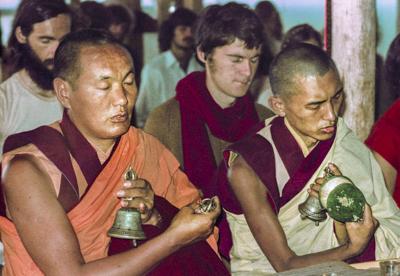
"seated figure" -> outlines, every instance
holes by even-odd
[[[283,271],[329,261],[347,260],[355,262],[400,257],[400,212],[386,188],[381,170],[373,155],[345,124],[338,114],[344,95],[343,86],[333,60],[319,47],[305,43],[284,49],[272,62],[270,73],[271,86],[274,94],[269,100],[271,106],[277,115],[265,121],[265,125],[255,134],[230,146],[225,153],[227,168],[221,166],[219,185],[221,203],[226,212],[233,239],[233,247],[230,252],[232,274]],[[316,197],[319,189],[325,182],[325,171],[327,167],[335,175],[346,175],[362,192],[366,200],[362,221],[341,223],[329,217],[317,226],[313,220],[301,218],[298,206],[305,201],[309,195]]]
[[[1,209],[0,228],[5,257],[4,275],[162,275],[183,275],[189,271],[203,275],[228,275],[225,267],[215,251],[215,240],[211,239],[210,244],[204,241],[213,231],[213,226],[220,212],[218,197],[214,199],[215,209],[200,213],[196,202],[199,198],[199,192],[179,169],[179,163],[167,149],[153,137],[130,126],[131,113],[137,94],[132,60],[127,50],[109,35],[96,30],[83,30],[67,35],[62,41],[55,55],[55,71],[54,89],[65,110],[61,121],[26,132],[13,135],[6,140],[2,162],[3,172],[1,186],[5,201]],[[119,206],[139,209],[145,233],[149,239],[133,248],[132,243],[110,238],[107,234],[112,225]],[[130,168],[137,174],[137,178],[124,178]]]

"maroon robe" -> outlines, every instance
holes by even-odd
[[[77,205],[90,188],[91,185],[107,163],[107,160],[102,166],[95,150],[74,125],[65,112],[60,126],[64,135],[62,135],[56,130],[50,127],[44,126],[31,131],[21,133],[10,136],[6,141],[4,148],[4,152],[20,147],[29,143],[36,145],[57,167],[63,174],[61,181],[60,191],[58,200],[67,212]],[[217,255],[211,248],[206,241],[201,241],[194,244],[184,247],[166,258],[156,266],[153,269],[148,275],[172,275],[176,276],[193,275],[229,275],[229,273]],[[142,226],[148,240],[162,233],[169,225],[173,217],[179,210],[172,205],[165,199],[161,197],[155,196],[154,201],[155,206],[163,218],[160,228],[149,225]],[[88,184],[86,192],[80,199],[76,192],[77,187],[76,176],[72,166],[71,159],[69,153],[73,156],[79,165]],[[132,248],[132,241],[128,240],[112,238],[109,249],[109,256]],[[5,214],[5,209],[4,202],[2,202],[3,207],[1,211]],[[139,246],[146,241],[147,240],[139,242]],[[114,148],[115,150],[118,140]]]
[[[228,147],[224,153],[225,161],[228,163],[229,151],[239,153],[246,162],[254,171],[266,187],[269,192],[266,197],[277,214],[282,207],[301,191],[318,168],[329,151],[334,142],[335,136],[328,140],[320,142],[305,158],[298,144],[286,126],[282,117],[277,117],[271,123],[271,135],[275,146],[286,168],[290,178],[283,188],[282,195],[279,194],[276,177],[275,162],[274,152],[271,143],[260,135],[256,134],[240,141]],[[237,214],[242,214],[243,212],[230,186],[226,177],[227,168],[223,165],[220,169],[218,188],[218,192],[223,208],[230,212]],[[359,262],[375,260],[375,240],[371,239],[370,243],[361,255],[348,261],[351,262]],[[232,241],[221,241],[220,246],[221,254],[226,255],[231,246]],[[225,227],[220,229],[221,232],[227,231]],[[220,236],[224,237],[224,232]]]

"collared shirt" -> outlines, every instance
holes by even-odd
[[[170,50],[166,51],[157,56],[147,64],[144,67],[141,74],[141,83],[139,91],[139,95],[135,106],[136,118],[136,123],[138,127],[143,127],[148,115],[154,108],[175,95],[175,90],[177,82],[188,74],[194,71],[203,71],[204,69],[196,60],[194,54],[189,62],[187,72],[183,71],[178,61]]]

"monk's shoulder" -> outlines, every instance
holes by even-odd
[[[256,133],[243,139],[242,139],[235,143],[227,147],[226,151],[228,151],[233,158],[236,155],[240,155],[243,159],[250,163],[260,161],[260,162],[265,159],[270,159],[273,154],[273,150],[271,144],[264,138],[260,135]]]

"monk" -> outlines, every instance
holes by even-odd
[[[62,121],[9,137],[5,144],[3,160],[2,190],[5,198],[5,204],[0,222],[1,237],[5,248],[5,262],[4,275],[141,275],[182,275],[190,271],[203,275],[228,275],[226,270],[215,251],[203,240],[209,236],[220,211],[218,198],[213,198],[216,208],[206,212],[199,212],[199,206],[195,203],[200,194],[179,169],[179,164],[169,151],[154,138],[137,129],[130,127],[131,111],[137,96],[133,63],[128,51],[109,35],[96,30],[84,30],[66,35],[55,54],[55,78],[53,84],[58,99],[64,108]],[[117,211],[121,206],[137,208],[140,212],[144,230],[149,239],[132,248],[132,241],[118,239],[110,241],[107,232],[112,225]],[[130,167],[137,175],[137,180],[124,180],[124,176]]]
[[[227,169],[222,166],[219,185],[222,206],[227,212],[227,217],[233,238],[233,247],[230,252],[232,274],[272,273],[329,261],[349,260],[358,257],[357,261],[363,261],[396,257],[400,257],[400,212],[386,188],[380,168],[373,155],[345,124],[338,114],[344,95],[343,86],[334,62],[321,48],[307,44],[299,44],[282,51],[273,61],[270,70],[270,77],[273,94],[269,101],[277,116],[265,121],[265,125],[255,134],[229,147],[225,153]],[[317,226],[311,219],[302,219],[297,207],[306,200],[309,195],[316,196],[320,186],[325,182],[324,173],[327,167],[335,175],[344,175],[350,178],[363,193],[368,204],[365,205],[362,221],[341,223],[329,217]]]
[[[383,114],[375,124],[369,136],[365,142],[368,147],[372,150],[376,159],[381,167],[385,180],[386,185],[389,191],[393,196],[398,206],[400,206],[400,172],[399,174],[400,166],[399,158],[400,152],[400,125],[399,121],[400,115],[400,98]]]

